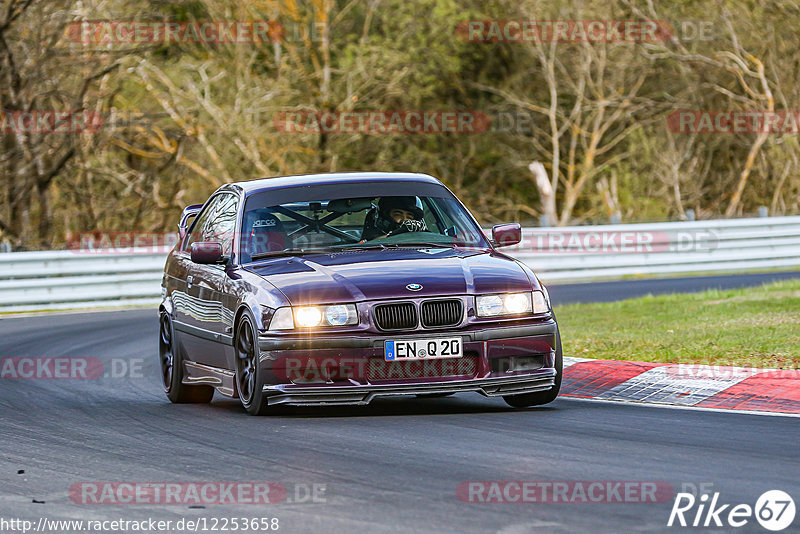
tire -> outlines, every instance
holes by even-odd
[[[162,311],[160,315],[159,326],[159,357],[161,369],[162,383],[165,392],[169,400],[174,403],[208,403],[213,399],[214,388],[209,386],[190,386],[182,383],[183,375],[182,359],[179,352],[175,346],[174,327],[170,316]]]
[[[518,395],[503,396],[504,401],[510,406],[516,408],[523,408],[548,404],[556,399],[560,390],[563,371],[563,358],[560,332],[557,328],[556,337],[555,366],[556,371],[555,384],[550,390]]]
[[[236,384],[242,406],[248,414],[256,416],[268,414],[268,409],[266,398],[263,393],[264,379],[260,363],[260,354],[254,322],[249,313],[244,313],[241,318],[237,327],[234,342],[234,347],[236,362]]]

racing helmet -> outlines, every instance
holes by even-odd
[[[393,209],[401,209],[409,212],[413,214],[414,220],[423,221],[424,213],[421,200],[415,196],[388,196],[381,198],[378,202],[377,208],[373,208],[367,215],[362,233],[362,239],[369,240],[373,239],[382,235],[387,235],[399,229],[401,225],[391,218],[390,214]]]

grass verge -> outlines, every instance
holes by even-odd
[[[575,304],[556,307],[565,356],[670,363],[692,363],[767,368],[800,369],[800,280],[787,280],[756,287],[728,290],[712,290],[698,293],[649,296],[609,303]]]

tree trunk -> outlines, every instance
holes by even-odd
[[[49,196],[49,184],[40,184],[37,185],[37,189],[39,208],[38,235],[38,240],[41,247],[45,249],[49,249],[52,242],[52,211]]]
[[[555,226],[558,222],[557,218],[555,192],[550,181],[548,179],[547,172],[542,163],[535,161],[528,166],[534,176],[536,185],[540,195],[542,210],[547,219],[548,226]]]

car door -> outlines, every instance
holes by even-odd
[[[231,267],[227,265],[202,265],[197,267],[202,271],[202,277],[205,285],[211,293],[211,297],[218,305],[216,313],[208,327],[215,334],[218,346],[213,355],[215,361],[207,363],[219,367],[226,367],[227,359],[224,353],[224,347],[232,345],[233,324],[236,302],[231,290],[231,282],[228,272]],[[226,257],[231,258],[238,214],[239,200],[237,195],[230,193],[224,195],[206,231],[205,240],[221,243],[223,253]]]
[[[211,284],[205,279],[209,276],[213,278],[214,273],[191,261],[190,252],[192,243],[206,241],[212,224],[223,202],[229,195],[225,194],[217,194],[208,201],[205,207],[197,217],[187,235],[177,259],[177,272],[182,275],[175,292],[173,292],[173,301],[175,312],[175,326],[178,331],[189,360],[206,363],[217,359],[212,356],[216,349],[216,339],[214,335],[214,329],[210,327],[214,319],[219,313],[219,304],[215,302]]]
[[[189,297],[189,289],[193,284],[193,279],[197,275],[196,266],[190,259],[190,247],[193,242],[203,241],[202,234],[216,206],[222,199],[218,195],[211,198],[192,223],[182,243],[179,251],[175,257],[175,267],[174,271],[175,283],[175,289],[171,294],[174,310],[174,320],[179,331],[184,331],[187,327],[196,326],[196,321],[194,317],[196,313],[194,304]]]
[[[226,265],[204,265],[192,263],[189,270],[192,276],[191,283],[187,283],[189,298],[194,305],[195,314],[190,319],[196,336],[205,339],[204,350],[197,352],[195,361],[216,367],[226,367],[227,362],[224,347],[232,342],[233,312],[226,287],[227,281]],[[235,229],[239,196],[233,193],[220,193],[216,198],[207,220],[197,235],[192,237],[191,242],[201,241],[222,243],[223,255],[230,257]]]

